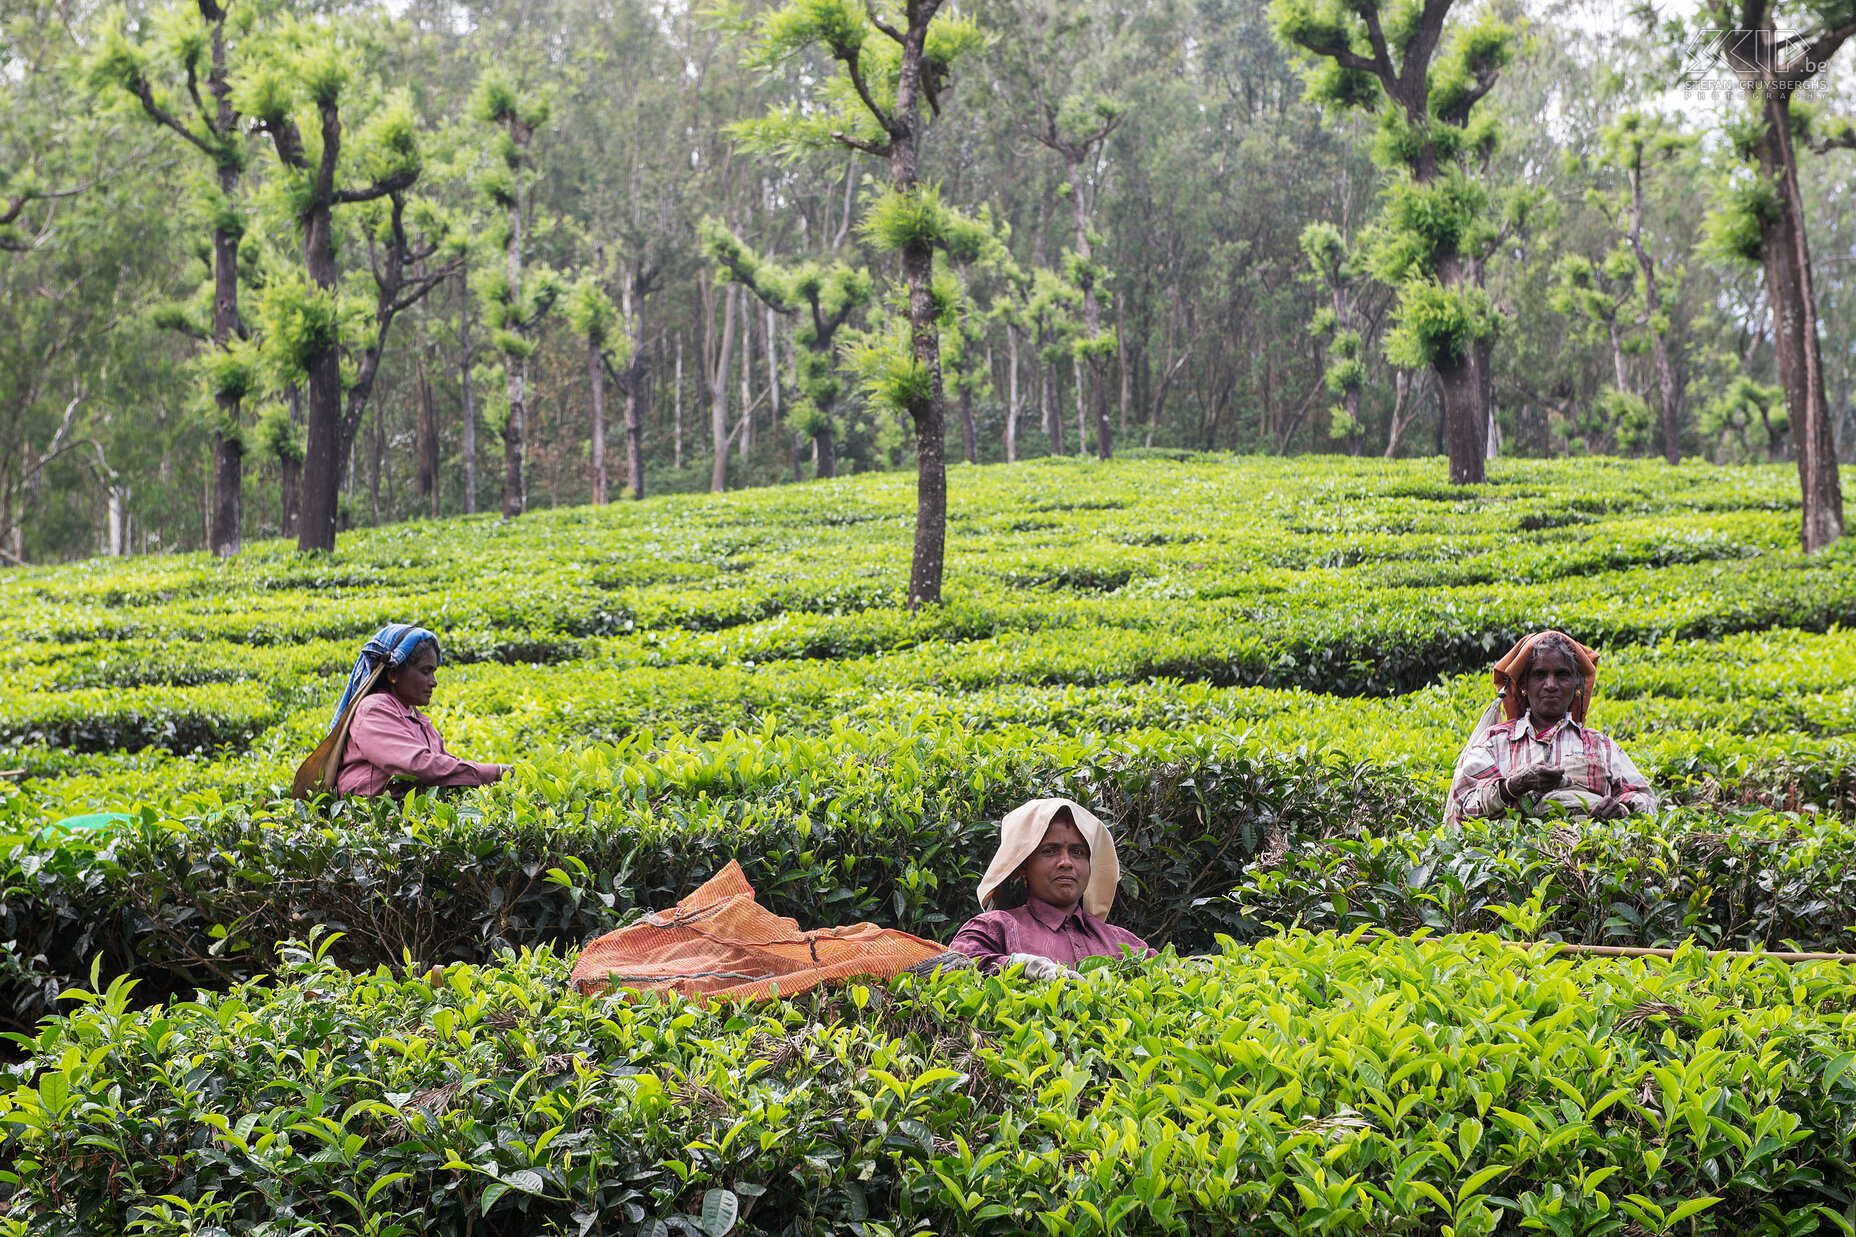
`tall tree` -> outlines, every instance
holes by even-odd
[[[501,281],[489,290],[493,338],[503,356],[507,406],[504,428],[505,466],[502,507],[505,519],[521,515],[525,508],[524,445],[528,361],[534,350],[532,332],[551,307],[559,289],[543,275],[524,287],[525,204],[533,177],[529,148],[537,129],[547,121],[551,105],[538,93],[521,91],[507,75],[493,70],[481,78],[471,107],[478,121],[498,126],[500,166],[484,179],[484,191],[504,213],[503,242],[505,261]]]
[[[944,0],[906,0],[898,21],[872,0],[865,7],[846,0],[791,0],[761,19],[752,62],[770,68],[813,47],[822,47],[835,63],[836,73],[815,88],[815,108],[794,107],[736,129],[761,148],[795,151],[836,143],[888,161],[891,182],[865,221],[866,235],[899,254],[907,293],[907,351],[891,363],[877,385],[886,400],[906,412],[914,424],[917,459],[917,516],[909,588],[911,607],[941,602],[946,527],[945,396],[942,383],[934,274],[934,251],[948,243],[953,214],[920,178],[921,142],[931,115],[938,115],[954,61],[981,41],[977,27],[955,16],[937,22]]]
[[[1305,227],[1300,240],[1316,281],[1328,295],[1328,305],[1318,307],[1309,327],[1310,333],[1326,341],[1329,364],[1323,380],[1330,395],[1340,401],[1330,412],[1330,437],[1346,439],[1351,454],[1359,454],[1362,433],[1361,398],[1365,380],[1366,323],[1360,302],[1368,280],[1356,250],[1350,246],[1339,228],[1323,221]],[[1296,427],[1290,426],[1281,444],[1285,448]]]
[[[303,272],[266,287],[267,346],[284,355],[288,369],[306,376],[305,445],[298,541],[299,551],[334,551],[340,491],[353,431],[345,433],[335,208],[378,200],[408,189],[418,178],[422,169],[412,102],[408,93],[356,92],[363,123],[354,126],[355,142],[345,141],[343,107],[355,79],[357,31],[337,24],[287,21],[267,39],[253,70],[238,82],[234,99],[272,141],[290,212],[302,238]]]
[[[1799,170],[1798,145],[1812,141],[1811,112],[1797,99],[1856,31],[1856,6],[1845,0],[1822,3],[1784,3],[1780,0],[1707,0],[1700,19],[1719,31],[1710,43],[1734,73],[1748,110],[1730,125],[1728,135],[1752,174],[1737,178],[1715,221],[1716,244],[1735,257],[1760,263],[1764,271],[1779,384],[1784,390],[1799,471],[1802,501],[1801,542],[1806,553],[1826,548],[1844,535],[1844,515],[1832,416],[1827,402],[1819,324]],[[1844,131],[1825,135],[1822,146],[1844,145]]]
[[[1375,260],[1376,275],[1399,288],[1395,330],[1388,342],[1395,362],[1435,369],[1442,399],[1452,482],[1464,484],[1483,480],[1492,395],[1491,353],[1498,320],[1484,288],[1486,260],[1525,213],[1502,216],[1474,166],[1494,150],[1497,134],[1493,118],[1475,111],[1511,58],[1514,33],[1491,12],[1464,26],[1448,23],[1454,0],[1430,0],[1420,8],[1365,0],[1273,0],[1270,14],[1280,36],[1312,57],[1308,96],[1321,104],[1378,111],[1380,125],[1374,157],[1397,176],[1378,226],[1384,238]]]
[[[248,336],[239,309],[239,249],[246,223],[237,190],[248,160],[243,119],[233,100],[231,47],[242,31],[229,27],[231,4],[198,0],[192,5],[176,5],[162,13],[151,45],[132,44],[112,21],[86,67],[93,89],[126,91],[137,100],[145,117],[193,146],[212,165],[213,187],[205,212],[211,223],[211,288],[210,343],[222,355],[209,367],[219,419],[213,430],[214,462],[210,546],[220,557],[236,557],[241,547],[244,438],[241,431],[241,403],[253,385],[253,375],[234,353],[238,342]],[[169,314],[169,324],[197,334],[186,313]],[[184,96],[162,77],[177,73],[184,81]],[[15,203],[2,223],[19,214]]]
[[[1689,138],[1673,131],[1664,120],[1631,110],[1607,127],[1602,136],[1604,158],[1624,177],[1624,191],[1603,200],[1637,268],[1643,292],[1642,324],[1647,335],[1656,372],[1665,462],[1674,467],[1681,462],[1681,426],[1676,379],[1669,348],[1670,319],[1665,302],[1669,282],[1651,251],[1652,239],[1646,235],[1646,183],[1651,170],[1675,158],[1692,144]]]
[[[1089,165],[1122,118],[1118,104],[1104,96],[1071,97],[1056,104],[1041,98],[1037,139],[1063,158],[1068,177],[1068,192],[1073,214],[1073,240],[1066,264],[1066,278],[1080,292],[1081,330],[1072,347],[1089,370],[1097,456],[1105,460],[1112,456],[1112,437],[1108,409],[1108,362],[1118,348],[1114,329],[1103,326],[1100,292],[1106,273],[1094,255],[1092,205],[1100,186]],[[1079,452],[1086,449],[1079,440]]]
[[[702,233],[705,251],[720,267],[724,278],[748,288],[774,313],[801,318],[793,332],[800,399],[787,416],[792,432],[813,439],[818,479],[836,476],[836,429],[831,415],[843,389],[838,373],[837,335],[854,314],[870,304],[874,289],[869,275],[840,262],[827,266],[814,262],[784,266],[762,259],[717,220],[704,222]]]
[[[625,329],[622,365],[614,366],[608,356],[602,360],[624,395],[627,457],[627,491],[634,502],[645,498],[644,463],[644,410],[651,378],[650,359],[645,347],[645,323],[644,306],[647,298],[661,289],[660,266],[644,258],[635,258],[621,272],[621,295],[620,310]]]
[[[588,374],[591,441],[590,468],[592,505],[604,505],[607,500],[607,478],[604,421],[604,386],[608,365],[606,350],[617,340],[623,341],[626,337],[618,334],[619,311],[600,287],[597,275],[589,274],[577,281],[564,298],[564,312],[573,331],[585,342]]]

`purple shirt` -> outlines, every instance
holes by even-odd
[[[983,971],[997,970],[1011,953],[1030,953],[1072,967],[1087,957],[1121,957],[1125,946],[1144,954],[1152,951],[1141,938],[1077,909],[1067,913],[1032,896],[1023,907],[983,912],[963,925],[950,943],[949,949],[972,957]]]
[[[462,760],[448,753],[430,720],[389,692],[378,692],[363,699],[356,709],[335,786],[339,794],[379,795],[386,791],[393,776],[409,777],[422,786],[480,786],[496,781],[499,769],[494,765]]]

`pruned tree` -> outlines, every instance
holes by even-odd
[[[650,359],[645,346],[644,301],[662,288],[662,268],[656,262],[641,258],[635,258],[620,271],[620,312],[624,325],[622,364],[614,365],[610,357],[602,358],[608,373],[618,385],[624,397],[627,458],[627,489],[632,500],[641,500],[645,495],[644,466],[644,406],[651,378]]]
[[[589,391],[591,500],[594,505],[604,505],[607,500],[606,445],[604,423],[604,385],[610,363],[606,351],[615,344],[629,344],[628,338],[619,332],[620,322],[619,311],[602,289],[597,274],[587,274],[567,291],[562,307],[570,326],[586,346]]]
[[[1080,331],[1072,342],[1074,354],[1089,370],[1097,456],[1105,460],[1112,456],[1112,434],[1108,411],[1108,363],[1118,349],[1115,329],[1103,327],[1100,294],[1108,275],[1095,256],[1092,215],[1099,182],[1091,167],[1102,146],[1123,118],[1121,106],[1103,95],[1072,96],[1053,103],[1040,94],[1037,139],[1064,159],[1067,176],[1067,195],[1072,206],[1073,238],[1065,263],[1065,278],[1079,293],[1081,317]],[[1087,448],[1079,441],[1079,453]]]
[[[1602,135],[1602,153],[1607,163],[1623,176],[1623,191],[1599,196],[1599,204],[1606,208],[1637,268],[1643,299],[1640,321],[1646,335],[1657,378],[1661,428],[1666,462],[1673,467],[1681,462],[1681,424],[1675,375],[1669,348],[1670,320],[1665,302],[1672,278],[1660,269],[1645,230],[1646,183],[1652,170],[1681,156],[1692,144],[1692,139],[1671,129],[1663,119],[1630,110],[1606,127]]]
[[[1738,462],[1763,456],[1768,463],[1782,460],[1785,440],[1790,427],[1782,387],[1757,382],[1743,374],[1736,377],[1701,410],[1702,432],[1719,444],[1732,443],[1734,450],[1722,462]]]
[[[403,91],[383,93],[371,82],[355,92],[358,33],[342,24],[288,21],[265,39],[250,71],[235,84],[235,102],[272,141],[287,208],[302,238],[303,271],[268,285],[265,294],[266,347],[283,357],[285,370],[304,375],[306,392],[303,494],[297,546],[302,551],[334,551],[339,491],[354,431],[345,416],[335,208],[382,199],[403,192],[417,181],[422,167],[411,95]],[[348,409],[358,427],[359,411],[351,398]]]
[[[450,220],[428,201],[412,205],[414,231],[408,233],[408,194],[402,189],[389,193],[382,209],[375,209],[365,233],[373,291],[371,317],[366,330],[343,348],[354,375],[348,387],[338,446],[344,461],[355,439],[374,387],[390,329],[394,320],[466,266],[465,240],[453,230]]]
[[[547,121],[551,106],[543,95],[520,90],[506,74],[494,69],[480,78],[471,108],[476,120],[499,127],[498,164],[484,179],[480,189],[503,214],[504,267],[500,281],[491,280],[486,290],[486,308],[494,344],[503,356],[507,406],[503,429],[505,464],[502,508],[505,519],[521,515],[527,505],[523,473],[527,366],[534,349],[533,332],[552,307],[560,288],[546,272],[531,272],[528,287],[524,285],[525,205],[533,178],[530,147],[537,129]]]
[[[832,415],[842,392],[837,341],[840,330],[873,299],[874,287],[868,273],[839,262],[827,266],[813,261],[785,267],[762,258],[717,220],[705,220],[701,232],[705,251],[717,264],[722,278],[743,286],[774,312],[797,319],[793,333],[800,394],[786,417],[789,430],[814,442],[817,478],[836,476],[836,425]]]
[[[1315,281],[1327,295],[1328,304],[1318,307],[1309,324],[1310,335],[1325,341],[1328,362],[1323,381],[1330,395],[1338,401],[1330,411],[1330,437],[1347,441],[1350,454],[1359,455],[1362,434],[1361,399],[1366,380],[1366,338],[1370,327],[1361,303],[1370,285],[1360,255],[1336,225],[1317,221],[1304,229],[1299,240]],[[1296,425],[1287,428],[1292,437]]]
[[[1856,143],[1847,125],[1819,125],[1810,107],[1798,98],[1856,31],[1856,6],[1849,1],[1707,0],[1696,20],[1713,29],[1709,44],[1735,76],[1748,109],[1728,122],[1726,135],[1747,168],[1729,184],[1711,223],[1712,240],[1719,252],[1763,267],[1772,323],[1774,355],[1795,445],[1802,500],[1801,543],[1807,553],[1828,547],[1844,535],[1844,515],[1832,416],[1827,402],[1817,305],[1799,174],[1799,144],[1823,151]]]
[[[811,106],[794,106],[736,127],[736,132],[757,148],[790,152],[837,144],[887,161],[890,184],[865,217],[863,233],[882,247],[899,254],[908,297],[906,350],[891,358],[870,381],[871,391],[908,415],[915,431],[917,466],[917,515],[909,588],[912,608],[941,601],[946,529],[945,402],[934,289],[934,251],[949,243],[953,214],[920,178],[921,143],[931,117],[939,114],[955,60],[981,42],[977,27],[960,17],[941,17],[944,0],[905,0],[900,13],[847,0],[791,0],[761,18],[750,60],[769,69],[813,47],[824,49],[837,71],[813,88]]]
[[[236,557],[241,547],[244,438],[241,431],[241,405],[256,381],[237,344],[250,337],[240,313],[239,248],[247,224],[238,189],[249,158],[242,114],[233,99],[233,46],[245,32],[231,25],[231,1],[199,0],[162,10],[149,43],[135,44],[124,34],[122,13],[112,13],[86,66],[86,76],[94,92],[127,92],[147,119],[192,146],[213,168],[211,199],[204,203],[212,234],[210,270],[211,298],[210,325],[202,333],[186,312],[170,312],[163,321],[209,341],[217,354],[207,365],[215,402],[213,494],[209,539],[212,550],[221,557]],[[10,224],[30,198],[19,194],[0,215],[0,225]]]
[[[1509,234],[1524,224],[1534,196],[1523,191],[1500,203],[1475,174],[1498,144],[1494,118],[1476,110],[1513,54],[1514,31],[1491,12],[1463,25],[1449,22],[1454,0],[1432,0],[1420,7],[1369,0],[1273,0],[1270,13],[1279,37],[1309,55],[1308,96],[1319,103],[1378,112],[1379,126],[1373,157],[1395,176],[1375,230],[1380,238],[1371,260],[1374,275],[1399,291],[1387,352],[1396,364],[1435,369],[1441,396],[1452,482],[1465,485],[1483,480],[1492,397],[1491,351],[1500,320],[1484,289],[1485,263]]]

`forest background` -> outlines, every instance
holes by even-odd
[[[217,138],[187,137],[152,114],[211,76],[199,7],[4,0],[0,10],[0,555],[4,563],[192,549],[231,543],[298,532],[310,340],[339,361],[344,418],[338,527],[781,481],[916,466],[912,424],[851,372],[899,319],[897,266],[868,221],[890,178],[881,159],[823,144],[770,143],[754,118],[791,112],[829,72],[814,52],[753,64],[758,8],[607,0],[234,7],[226,27],[240,112]],[[1156,0],[1138,5],[978,0],[959,11],[979,36],[952,71],[922,145],[921,178],[990,239],[941,260],[947,458],[975,461],[1134,450],[1430,455],[1446,448],[1435,381],[1387,358],[1398,292],[1366,268],[1389,182],[1372,113],[1320,109],[1264,0]],[[1501,127],[1473,174],[1499,196],[1486,270],[1493,338],[1490,455],[1695,455],[1726,464],[1791,458],[1762,271],[1734,236],[1749,184],[1732,122],[1739,100],[1681,88],[1686,33],[1657,12],[1498,3],[1487,12],[1514,31],[1513,54],[1478,109]],[[1839,458],[1856,438],[1856,231],[1847,152],[1800,157],[1831,423]],[[320,215],[286,157],[327,147],[260,96],[280,64],[303,100],[340,92],[347,148]],[[1619,134],[1646,132],[1640,236],[1661,283],[1655,312],[1625,248],[1630,186]],[[214,237],[237,246],[240,322],[214,333]],[[304,295],[303,220],[321,218],[339,297]],[[1812,83],[1811,114],[1849,114],[1847,68]],[[1666,442],[1653,342],[1666,341],[1679,441]],[[787,279],[805,262],[827,279],[817,321]],[[626,421],[637,425],[637,461],[627,469]]]

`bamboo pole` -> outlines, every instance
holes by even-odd
[[[1673,960],[1679,950],[1668,948],[1605,946],[1547,942],[1509,942],[1517,947],[1530,949],[1539,946],[1565,953],[1604,957],[1653,957]],[[1830,962],[1847,965],[1856,965],[1856,953],[1835,953],[1728,950],[1697,950],[1710,956],[1745,957],[1761,958],[1791,964],[1814,962]]]

